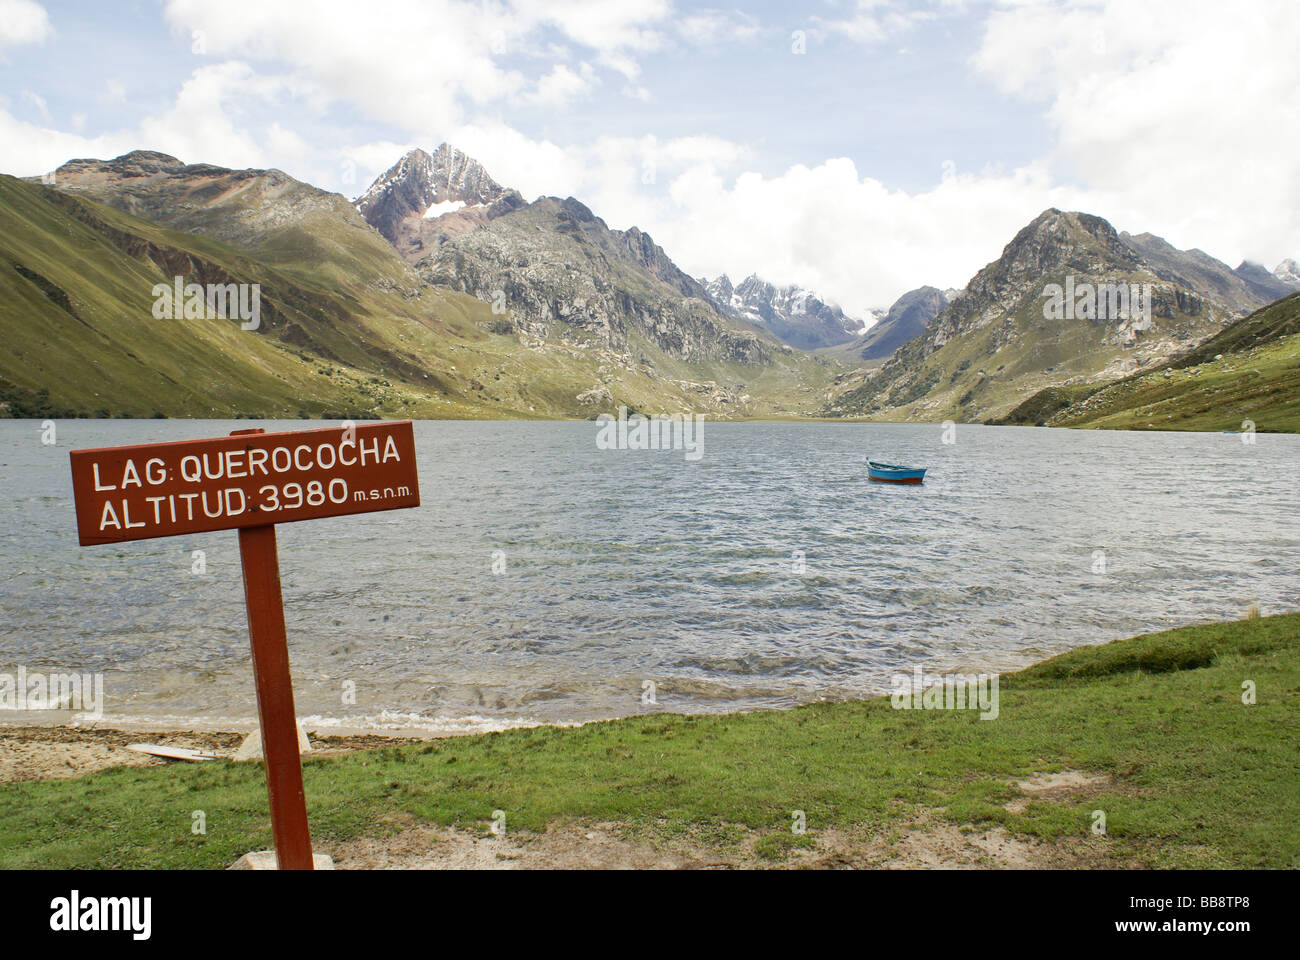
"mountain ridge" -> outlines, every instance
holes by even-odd
[[[844,344],[862,329],[862,322],[846,315],[840,307],[824,300],[813,292],[796,284],[779,286],[751,274],[735,287],[725,273],[712,281],[702,280],[708,295],[721,309],[769,331],[783,342],[798,349],[811,350]]]
[[[1025,395],[1050,385],[1111,376],[1152,365],[1220,329],[1236,311],[1158,272],[1103,217],[1049,208],[1020,230],[999,256],[975,274],[962,295],[939,311],[919,336],[902,345],[878,370],[842,382],[842,390],[824,408],[829,415],[863,415],[894,419],[988,419],[1013,408]],[[1084,284],[1150,284],[1152,324],[1139,323],[1135,317],[1049,319],[1044,299],[1049,289],[1074,283]]]

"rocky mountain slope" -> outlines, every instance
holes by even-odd
[[[1244,261],[1232,272],[1241,279],[1255,296],[1264,304],[1277,300],[1300,288],[1300,283],[1293,283],[1271,271],[1259,264],[1248,261]]]
[[[636,227],[615,231],[576,198],[545,197],[524,204],[517,193],[500,186],[474,161],[445,144],[432,156],[412,151],[375,182],[357,203],[358,210],[410,260],[423,282],[460,291],[493,306],[492,331],[518,337],[523,344],[539,348],[548,343],[589,351],[605,351],[605,377],[635,368],[652,370],[680,383],[709,383],[700,365],[722,364],[751,371],[727,374],[731,385],[698,389],[740,410],[754,377],[780,371],[779,378],[792,389],[802,379],[819,383],[828,379],[824,363],[797,354],[763,328],[716,304],[702,283],[681,271],[651,237]],[[591,409],[606,409],[613,401],[603,380],[582,393]],[[473,216],[441,205],[462,202],[474,204]],[[792,395],[813,397],[800,387]]]
[[[1232,323],[1196,347],[1171,361],[1165,368],[1132,375],[1113,382],[1046,389],[1027,399],[998,422],[1013,424],[1176,430],[1241,430],[1245,424],[1260,432],[1300,432],[1300,296],[1298,292]]]
[[[296,181],[279,171],[229,170],[140,150],[113,160],[76,160],[57,170],[53,186],[10,179],[0,204],[5,235],[0,274],[10,299],[0,305],[0,331],[16,346],[0,365],[0,400],[10,412],[43,408],[118,415],[230,415],[263,412],[277,417],[345,411],[354,416],[515,417],[589,416],[622,404],[648,411],[710,413],[716,416],[791,414],[816,407],[831,377],[827,367],[758,332],[732,327],[716,312],[697,283],[684,275],[640,231],[614,232],[589,223],[581,251],[600,263],[588,276],[610,279],[609,263],[628,274],[620,289],[604,287],[584,303],[581,289],[515,280],[511,295],[532,289],[546,304],[520,295],[513,306],[494,296],[500,284],[474,285],[472,273],[438,284],[409,265],[347,199]],[[152,289],[180,275],[186,283],[259,285],[262,316],[258,330],[229,337],[231,321],[154,322]],[[528,325],[546,310],[569,313],[543,332]],[[574,222],[555,215],[552,230],[562,237]],[[87,325],[102,333],[70,347]],[[555,268],[553,257],[538,251],[543,273]],[[85,376],[87,364],[104,374],[101,380]],[[455,183],[464,190],[475,178],[463,175]],[[538,307],[527,318],[518,307]]]
[[[1240,315],[1244,315],[1300,288],[1300,282],[1291,284],[1256,264],[1244,262],[1235,269],[1198,249],[1179,250],[1160,237],[1147,233],[1138,234],[1120,233],[1120,238],[1150,270],[1163,280],[1186,289],[1191,289]]]
[[[1107,378],[1155,365],[1222,328],[1234,315],[1232,306],[1201,293],[1188,278],[1163,275],[1103,219],[1083,213],[1068,213],[1053,209],[1046,211],[1018,233],[999,258],[977,273],[960,296],[937,314],[920,336],[903,345],[880,369],[845,379],[841,391],[826,407],[826,413],[874,416],[885,419],[968,420],[1000,416],[1043,387]],[[1071,308],[1062,316],[1049,309],[1049,300],[1058,300],[1063,289],[1093,290],[1099,284],[1151,286],[1150,323],[1135,310],[1125,317],[1110,316],[1096,299],[1091,311]],[[1232,289],[1242,296],[1250,295],[1244,280]]]
[[[831,354],[850,363],[886,359],[904,344],[922,334],[929,323],[949,302],[949,294],[934,287],[924,286],[903,294],[889,309],[878,322],[863,334]]]
[[[547,197],[446,242],[415,265],[418,272],[431,283],[460,290],[499,307],[499,327],[535,339],[557,338],[581,346],[636,352],[654,360],[647,347],[682,362],[725,361],[749,364],[770,364],[781,345],[754,332],[733,326],[722,316],[700,284],[677,269],[650,237],[638,230],[614,231],[577,200]]]
[[[746,320],[769,331],[783,342],[802,350],[812,350],[846,343],[862,330],[864,323],[848,316],[837,306],[824,301],[810,291],[796,285],[779,287],[752,275],[735,287],[725,274],[712,281],[702,281],[710,298],[726,313]]]
[[[529,203],[446,143],[432,153],[409,152],[353,203],[275,170],[231,170],[140,150],[113,160],[73,160],[56,170],[53,185],[0,179],[0,330],[11,350],[0,362],[0,412],[51,410],[138,415],[321,414],[447,416],[590,416],[624,404],[643,410],[708,412],[716,416],[855,415],[891,419],[992,419],[1049,387],[1072,391],[1166,366],[1234,319],[1298,284],[1290,260],[1271,271],[1246,262],[1234,270],[1198,251],[1179,251],[1152,234],[1119,235],[1101,218],[1049,209],[1026,228],[954,299],[932,288],[910,291],[866,335],[841,310],[796,287],[778,288],[753,276],[734,289],[725,277],[708,285],[684,273],[643,230],[613,230],[578,200],[547,197]],[[152,289],[177,276],[198,284],[257,284],[261,291],[261,326],[249,333],[230,320],[154,323]],[[1150,284],[1150,324],[1139,317],[1049,313],[1044,296],[1054,285],[1073,290],[1103,284]],[[845,372],[833,362],[852,347],[855,369]],[[790,344],[819,348],[813,358]]]
[[[491,219],[522,207],[525,202],[519,192],[500,186],[478,162],[444,142],[431,155],[420,149],[411,150],[374,182],[354,204],[359,213],[410,262],[420,259],[448,237],[467,232]]]
[[[430,410],[444,403],[465,414],[478,404],[445,379],[423,349],[435,335],[428,322],[433,316],[462,317],[476,306],[467,298],[433,292],[413,300],[371,291],[361,298],[318,282],[307,282],[217,240],[174,231],[80,196],[0,176],[0,330],[7,348],[0,356],[0,398],[11,415],[232,416],[238,414],[371,416],[381,411]],[[193,284],[258,284],[260,313],[256,330],[242,330],[240,321],[211,314],[172,319],[155,314],[157,285],[170,288],[176,275]]]

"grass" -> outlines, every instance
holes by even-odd
[[[825,405],[825,412],[866,417],[873,420],[991,422],[1009,415],[1037,392],[1046,389],[1072,391],[1075,384],[1090,384],[1109,377],[1120,362],[1149,350],[1150,338],[1169,339],[1188,347],[1220,330],[1229,317],[1222,308],[1206,302],[1196,314],[1183,313],[1174,303],[1170,315],[1157,318],[1154,333],[1147,334],[1135,345],[1126,345],[1117,335],[1117,324],[1111,321],[1046,319],[1042,292],[1048,282],[1064,285],[1068,274],[1080,282],[1103,283],[1116,280],[1117,271],[1125,282],[1152,282],[1161,296],[1168,296],[1168,286],[1144,268],[1129,269],[1114,261],[1103,273],[1089,274],[1063,265],[1046,270],[1029,287],[1007,276],[1001,259],[983,268],[969,286],[984,293],[952,302],[927,328],[928,334],[905,343],[870,379],[848,379],[846,389]],[[1071,228],[1075,242],[1096,253],[1103,263],[1111,255],[1077,224]],[[932,340],[943,344],[930,350]]]
[[[517,335],[491,332],[497,319],[488,303],[446,287],[424,285],[379,235],[320,210],[306,227],[273,231],[269,241],[238,248],[209,236],[175,231],[89,199],[0,175],[0,338],[0,415],[28,417],[271,417],[480,419],[585,418],[598,411],[577,402],[578,394],[605,384],[617,402],[651,412],[706,411],[728,417],[791,412],[821,393],[833,374],[826,362],[776,349],[771,364],[673,361],[651,344],[637,342],[630,362],[604,347],[582,350],[557,338],[525,346]],[[263,322],[256,333],[243,331],[235,320],[162,320],[153,318],[153,287],[180,273],[192,281],[258,283]],[[718,382],[751,394],[754,402],[736,410],[714,406],[671,379]],[[663,374],[640,362],[651,358]]]
[[[1001,679],[1000,718],[983,722],[974,712],[893,710],[888,698],[721,716],[646,715],[574,728],[534,728],[308,760],[304,772],[314,837],[325,842],[385,834],[394,820],[410,818],[482,831],[496,809],[505,810],[512,830],[540,831],[563,821],[614,821],[631,835],[654,840],[689,837],[692,843],[726,848],[751,835],[756,855],[778,861],[829,829],[888,837],[927,813],[961,825],[1002,825],[1014,835],[1066,842],[1088,838],[1094,810],[1105,810],[1108,830],[1100,862],[1158,867],[1289,868],[1300,865],[1300,740],[1293,735],[1300,690],[1300,613],[1184,628],[1075,650]],[[270,846],[262,767],[221,761],[202,765],[112,769],[70,780],[19,783],[0,786],[0,868],[225,867],[245,851]],[[1108,778],[1084,797],[1032,801],[1019,814],[1005,810],[1020,777],[1076,769]],[[790,834],[793,810],[806,813],[807,835]],[[207,834],[190,832],[195,810],[205,811]],[[1253,683],[1257,703],[1243,704],[1243,683]]]
[[[1165,367],[1107,382],[1043,388],[995,423],[1122,429],[1187,430],[1240,430],[1248,419],[1259,432],[1300,432],[1300,294],[1295,294],[1268,305],[1235,322]]]
[[[1084,399],[1082,407],[1071,409],[1048,422],[1052,425],[1128,429],[1201,430],[1240,430],[1247,419],[1261,432],[1300,432],[1300,335],[1293,336],[1194,366],[1175,369],[1167,377],[1162,370],[1122,381]]]

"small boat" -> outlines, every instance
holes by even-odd
[[[880,463],[867,460],[869,479],[873,481],[909,484],[922,484],[927,469]]]

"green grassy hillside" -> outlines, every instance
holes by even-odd
[[[603,384],[613,401],[648,411],[707,411],[721,416],[790,412],[831,376],[824,364],[796,354],[770,365],[682,364],[663,374],[655,368],[653,347],[646,346],[648,362],[610,367],[601,352],[559,342],[523,342],[517,334],[492,332],[501,325],[487,304],[466,294],[421,282],[373,230],[316,211],[319,229],[280,230],[254,253],[200,233],[175,231],[81,196],[0,175],[0,332],[8,347],[0,357],[0,411],[14,416],[400,416],[442,418],[591,416],[596,408],[577,402],[578,395]],[[244,332],[236,320],[155,320],[152,288],[177,276],[199,283],[259,283],[261,290],[261,328]],[[742,392],[754,383],[752,402],[736,410],[714,402],[710,393],[690,384],[712,381]]]
[[[1002,255],[974,276],[963,294],[938,313],[921,335],[907,342],[877,371],[863,371],[843,379],[840,391],[826,407],[826,413],[892,420],[979,422],[1001,417],[1041,390],[1108,381],[1124,373],[1155,366],[1222,329],[1233,316],[1224,305],[1157,276],[1120,240],[1108,222],[1086,214],[1048,210],[1019,233]],[[1099,299],[1092,314],[1048,311],[1048,289],[1067,287],[1071,279],[1078,285],[1151,285],[1150,325],[1139,324],[1136,310],[1128,317],[1103,316]]]
[[[1177,430],[1240,430],[1248,419],[1259,432],[1300,432],[1300,293],[1275,302],[1238,321],[1163,368],[1112,382],[1055,388],[1036,393],[999,422],[1056,426]]]

